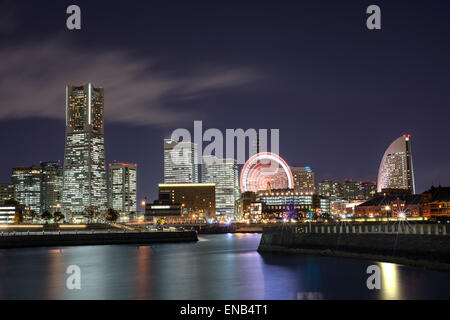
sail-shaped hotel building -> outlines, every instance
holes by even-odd
[[[377,186],[378,192],[382,192],[383,189],[397,189],[408,190],[413,194],[415,194],[414,174],[411,150],[411,135],[405,134],[394,141],[389,147],[384,154],[380,165],[378,177],[378,182]]]

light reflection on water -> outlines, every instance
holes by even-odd
[[[256,251],[261,235],[253,234],[200,235],[198,243],[163,244],[136,246],[130,245],[47,248],[0,250],[0,299],[210,299],[234,300],[239,299],[431,299],[450,299],[450,294],[445,287],[450,281],[450,274],[424,270],[388,263],[378,263],[382,273],[382,289],[371,291],[366,288],[367,267],[376,262],[315,256],[260,254]],[[71,265],[79,265],[82,273],[82,290],[66,290],[66,268]]]
[[[389,300],[395,300],[402,299],[401,289],[401,285],[399,275],[399,265],[391,263],[378,263],[381,269],[382,281],[382,288],[385,290],[382,290],[382,299]]]

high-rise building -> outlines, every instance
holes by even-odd
[[[212,156],[205,156],[203,159],[201,177],[202,175],[202,183],[214,183],[216,186],[215,190],[216,196],[216,212],[217,216],[234,216],[238,198],[239,198],[239,184],[238,169],[236,160],[232,159],[222,159]]]
[[[343,199],[344,197],[343,185],[340,183],[335,181],[329,180],[324,180],[319,183],[319,195],[324,197],[328,197],[333,200],[339,199]]]
[[[405,189],[414,194],[415,192],[414,174],[411,150],[411,135],[403,135],[403,136],[395,140],[389,147],[384,154],[379,169],[377,189],[379,193],[384,189]]]
[[[300,192],[307,194],[311,194],[315,193],[315,177],[314,173],[310,167],[301,167],[295,166],[290,168],[293,176],[294,184],[294,190]]]
[[[0,205],[4,204],[4,201],[8,200],[15,199],[15,189],[14,184],[0,184]]]
[[[376,195],[377,191],[377,186],[376,182],[362,182],[361,185],[361,190],[363,198],[361,199],[368,200],[372,198]]]
[[[164,183],[199,183],[198,170],[198,165],[196,160],[197,154],[197,144],[190,142],[180,142],[170,139],[164,139]]]
[[[63,182],[62,203],[65,213],[82,214],[88,207],[101,211],[107,208],[107,195],[104,138],[104,88],[95,88],[91,83],[80,86],[74,86],[70,85],[66,87],[66,137],[63,176]]]
[[[111,208],[121,213],[131,213],[137,211],[137,165],[128,163],[114,163],[109,165],[109,203]]]
[[[355,200],[359,200],[364,198],[362,193],[361,184],[359,181],[347,180],[346,180],[343,187],[344,189],[344,199],[351,201]]]
[[[41,168],[38,166],[30,166],[28,167],[17,167],[13,168],[12,175],[12,182],[15,187],[16,201],[28,208],[34,211],[39,214],[41,213]]]
[[[41,162],[40,166],[41,168],[41,212],[49,211],[52,214],[60,210],[62,197],[61,197],[63,177],[62,172],[62,165],[60,161],[54,162]]]

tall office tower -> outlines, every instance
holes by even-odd
[[[109,207],[121,213],[129,213],[137,211],[137,164],[121,163],[114,163],[109,165]]]
[[[15,199],[15,189],[14,184],[0,184],[0,205],[4,205],[4,201],[9,200]]]
[[[40,166],[41,168],[41,212],[49,211],[52,214],[60,210],[62,197],[61,199],[63,176],[62,171],[62,165],[60,161],[54,162],[41,162]]]
[[[198,170],[198,164],[196,163],[197,145],[191,142],[180,142],[170,139],[164,139],[164,183],[199,183]]]
[[[66,133],[65,154],[63,174],[63,181],[62,204],[65,213],[70,213],[74,215],[81,214],[88,208],[93,208],[99,211],[105,210],[107,206],[107,195],[104,138],[104,88],[96,88],[90,83],[82,86],[74,86],[70,85],[66,87]]]
[[[17,167],[13,168],[12,175],[12,182],[15,187],[16,200],[20,204],[25,206],[39,214],[41,213],[41,168],[38,166],[30,166],[28,167]]]
[[[403,135],[403,136],[395,140],[389,147],[384,154],[380,165],[378,177],[378,185],[377,189],[379,193],[384,189],[405,189],[414,194],[415,192],[414,174],[411,151],[411,135]]]
[[[342,184],[338,182],[330,180],[323,180],[323,181],[319,183],[319,195],[321,196],[328,197],[333,200],[340,199],[344,198],[344,193]]]
[[[216,198],[216,216],[231,217],[235,215],[236,203],[239,197],[239,182],[237,162],[233,159],[223,159],[213,156],[205,156],[203,159],[201,174],[202,178],[202,183],[214,183],[216,186],[215,190]]]
[[[310,167],[299,167],[295,166],[290,168],[293,175],[294,181],[294,189],[295,191],[304,193],[311,194],[315,193],[315,176],[313,172]]]

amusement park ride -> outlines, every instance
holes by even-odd
[[[240,180],[241,190],[243,192],[271,191],[277,189],[293,189],[293,175],[287,163],[277,154],[269,152],[262,152],[254,155],[246,162],[241,172]]]

